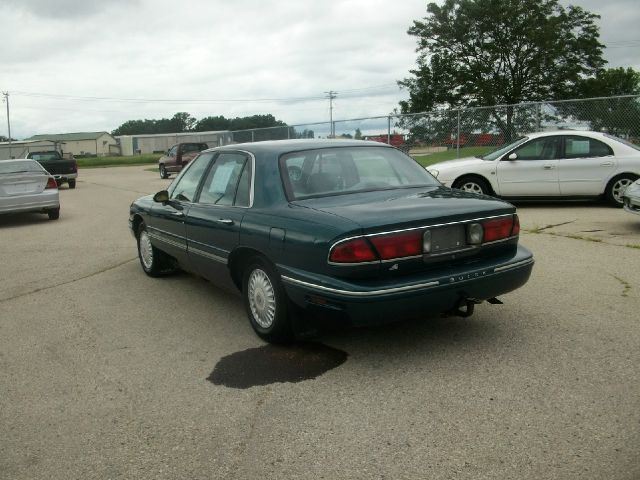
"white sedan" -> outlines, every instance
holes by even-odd
[[[427,168],[443,185],[463,190],[508,198],[571,198],[604,197],[612,204],[619,207],[623,205],[622,192],[640,176],[640,147],[605,133],[586,131],[565,131],[534,133],[521,138],[512,143],[482,157],[470,157],[433,164]]]

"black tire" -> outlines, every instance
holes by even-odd
[[[76,180],[74,179],[70,179],[69,178],[68,183],[70,189],[75,189],[76,187]]]
[[[625,188],[634,182],[638,177],[632,174],[621,174],[611,180],[607,186],[605,193],[605,197],[608,203],[613,206],[619,208],[623,207],[623,203],[622,194]]]
[[[48,216],[49,220],[55,220],[59,219],[60,212],[60,208],[55,208],[57,209],[51,209],[47,211]]]
[[[279,276],[269,264],[263,259],[257,257],[252,259],[247,263],[243,273],[242,293],[249,320],[254,331],[263,339],[272,343],[285,343],[290,341],[293,337],[292,327],[288,311],[288,299],[280,280]]]
[[[455,181],[451,187],[454,188],[469,192],[478,194],[491,195],[492,191],[490,186],[488,182],[482,178],[475,176],[463,176]]]
[[[169,173],[168,173],[164,164],[160,164],[159,167],[159,172],[160,176],[162,179],[166,179],[169,177]]]
[[[156,277],[172,273],[177,269],[172,264],[168,256],[163,252],[159,250],[151,244],[151,241],[145,224],[142,222],[138,228],[137,237],[138,257],[143,270],[146,274],[152,277]]]

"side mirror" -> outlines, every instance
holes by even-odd
[[[509,160],[514,161],[512,160],[517,160],[518,158],[517,154],[515,153],[511,153],[508,157]]]
[[[169,195],[167,190],[163,190],[156,193],[153,198],[154,202],[161,203],[167,203],[169,200]]]

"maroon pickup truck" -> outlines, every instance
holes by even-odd
[[[159,160],[159,171],[160,177],[164,179],[168,178],[170,174],[180,172],[185,165],[194,158],[202,151],[208,149],[209,147],[206,143],[198,142],[192,143],[179,143],[172,146]]]

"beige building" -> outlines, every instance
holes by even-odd
[[[57,143],[64,153],[71,153],[75,156],[90,155],[104,156],[119,153],[118,143],[114,137],[107,132],[81,132],[77,133],[55,134],[44,134],[31,136],[28,140],[47,140]]]

